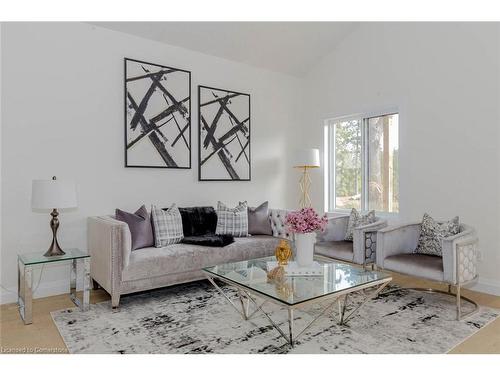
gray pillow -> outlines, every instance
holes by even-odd
[[[422,221],[420,234],[417,246],[414,252],[420,254],[432,255],[437,256],[442,256],[442,242],[444,238],[458,234],[460,232],[459,217],[457,216],[451,220],[440,224],[434,220],[431,216],[425,213]]]
[[[131,234],[132,246],[131,250],[154,246],[154,241],[152,225],[150,216],[144,204],[135,213],[131,213],[118,209],[115,210],[115,216],[116,220],[122,221],[128,224]]]
[[[258,234],[267,235],[272,235],[272,230],[270,221],[269,217],[268,206],[268,200],[257,207],[248,207],[248,233],[252,235],[260,235]]]
[[[367,214],[363,215],[354,208],[352,208],[351,213],[349,219],[345,237],[345,241],[353,241],[353,232],[354,228],[365,225],[373,223],[376,221],[375,212],[374,210],[368,212]]]

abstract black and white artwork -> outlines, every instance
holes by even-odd
[[[189,71],[141,61],[125,58],[125,167],[181,168],[191,168],[191,75]]]
[[[250,134],[250,95],[242,93],[226,90],[203,86],[198,86],[199,110],[199,181],[249,181],[251,177]]]

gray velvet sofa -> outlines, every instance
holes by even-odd
[[[209,247],[185,244],[177,244],[159,248],[152,247],[131,251],[131,235],[128,225],[124,222],[116,220],[113,216],[97,216],[88,218],[88,249],[91,256],[91,278],[110,294],[113,307],[118,307],[121,295],[137,292],[203,279],[202,268],[222,263],[240,261],[273,255],[280,238],[290,238],[285,228],[284,220],[288,210],[269,209],[269,218],[273,234],[272,236],[258,235],[240,238],[235,238],[235,242],[225,247]]]

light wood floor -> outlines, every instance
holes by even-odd
[[[51,317],[50,312],[74,306],[70,300],[68,294],[36,299],[33,304],[33,324],[25,326],[20,318],[16,304],[0,305],[0,353],[34,351],[42,353],[66,353],[67,349]],[[456,347],[450,353],[500,353],[500,317]],[[500,309],[500,297],[466,290],[462,294],[476,301],[479,305],[488,306]],[[396,274],[393,274],[394,282],[403,286],[445,288],[441,285]],[[91,291],[91,304],[107,300],[111,297],[101,289]],[[449,314],[455,314],[454,310]]]

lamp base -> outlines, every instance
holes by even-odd
[[[44,255],[44,256],[48,257],[53,256],[58,256],[65,255],[65,252],[62,250],[57,242],[57,239],[54,240],[56,241],[53,240],[52,244]]]
[[[311,207],[312,203],[309,195],[309,191],[311,186],[311,179],[309,173],[309,167],[305,166],[304,165],[302,174],[299,182],[299,186],[301,193],[299,203],[299,207],[302,208]]]
[[[57,238],[57,230],[59,226],[58,213],[57,209],[53,209],[52,214],[51,212],[52,219],[50,222],[51,229],[53,234],[53,239],[48,251],[43,255],[47,257],[54,256],[60,256],[65,254],[65,252],[63,251],[58,243]]]

